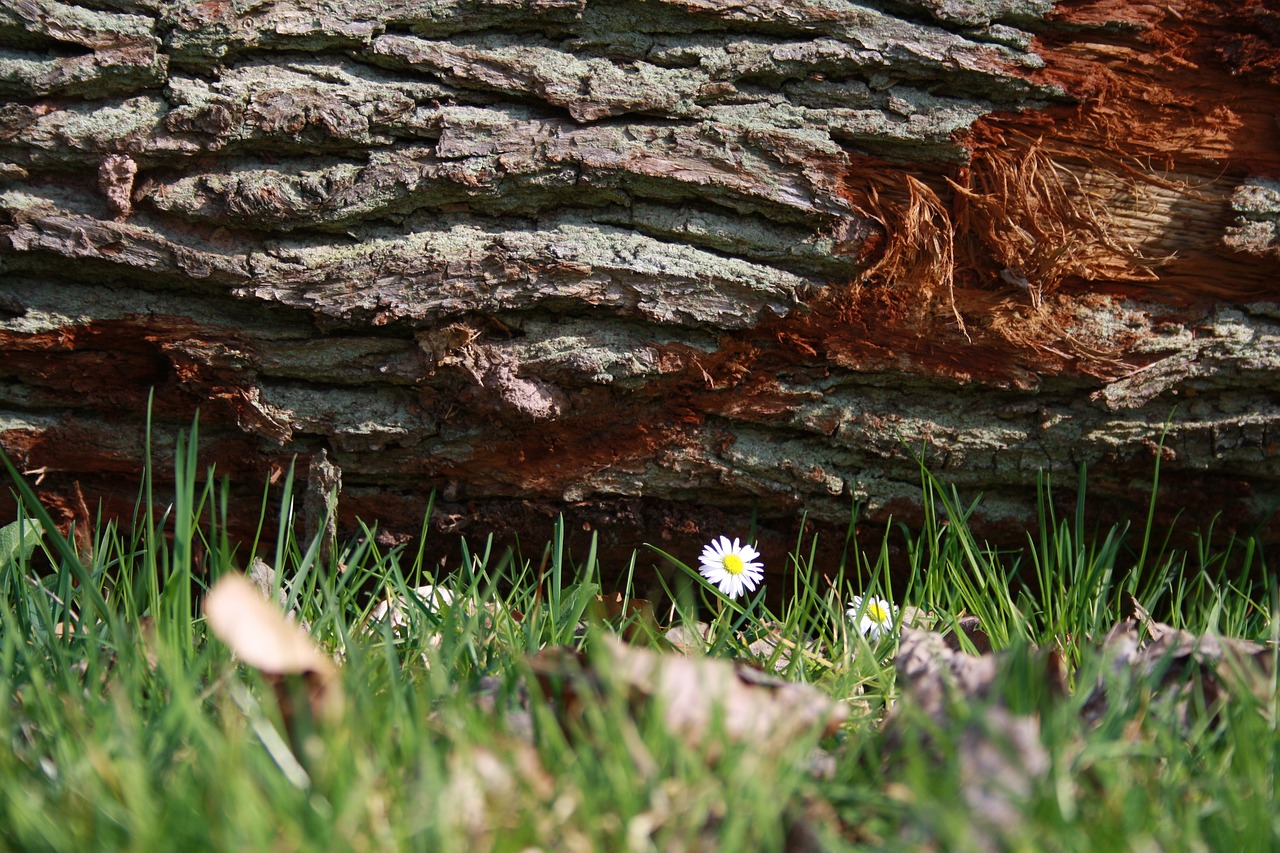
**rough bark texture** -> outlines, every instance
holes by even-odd
[[[97,503],[131,506],[142,455],[147,394],[154,387],[157,449],[200,408],[204,458],[253,495],[265,472],[326,452],[319,482],[342,483],[341,526],[375,518],[393,541],[416,533],[429,492],[439,491],[435,522],[447,530],[540,533],[559,510],[621,549],[648,540],[687,554],[707,535],[741,533],[754,512],[773,569],[801,517],[842,528],[857,501],[871,520],[916,518],[920,477],[914,454],[983,505],[994,536],[1026,525],[1039,468],[1070,484],[1085,462],[1105,519],[1143,504],[1165,425],[1162,489],[1169,500],[1248,531],[1280,501],[1280,14],[1264,0],[1051,3],[1047,0],[649,0],[640,3],[587,0],[83,0],[3,0],[0,24],[0,443],[69,520]],[[240,522],[256,520],[258,500],[248,499]]]

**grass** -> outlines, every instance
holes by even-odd
[[[339,664],[347,711],[339,721],[309,715],[297,680],[272,678],[240,663],[211,634],[199,608],[202,591],[222,575],[246,569],[250,551],[227,540],[228,490],[210,472],[200,477],[195,437],[179,443],[176,495],[158,518],[147,499],[128,523],[99,520],[86,553],[58,533],[28,486],[9,468],[23,513],[0,532],[0,695],[0,727],[10,747],[0,750],[0,842],[5,849],[578,850],[780,849],[804,836],[830,849],[947,850],[1272,850],[1280,841],[1276,681],[1217,702],[1203,690],[1172,696],[1160,676],[1115,669],[1099,650],[1100,638],[1131,609],[1131,598],[1172,626],[1276,643],[1276,583],[1255,543],[1202,535],[1193,549],[1170,549],[1150,526],[1086,530],[1083,511],[1057,518],[1044,480],[1039,525],[1019,552],[999,551],[977,541],[968,522],[976,508],[922,470],[923,530],[888,527],[877,544],[848,543],[845,568],[832,584],[810,571],[820,549],[846,543],[796,542],[784,605],[772,613],[759,595],[729,602],[676,556],[642,549],[623,570],[630,579],[663,559],[683,568],[662,619],[602,606],[595,548],[577,560],[565,550],[562,528],[534,561],[485,542],[462,547],[452,572],[432,575],[430,548],[383,551],[369,529],[321,566],[319,543],[299,541],[292,520],[293,480],[286,481],[274,548],[265,548],[285,608]],[[530,657],[547,648],[587,650],[609,631],[664,649],[668,622],[691,624],[707,617],[706,652],[752,660],[847,704],[849,720],[825,739],[816,733],[768,756],[713,729],[691,744],[601,671],[575,713],[538,687]],[[892,664],[898,634],[870,643],[852,632],[843,611],[849,596],[865,592],[919,609],[944,633],[964,614],[975,615],[1005,663],[991,698],[954,701],[941,721],[912,713]],[[976,730],[1009,756],[996,706],[1033,715],[1047,764],[1017,793],[982,804],[983,773],[972,752]],[[1071,688],[1057,695],[1046,687],[1041,649],[1050,648],[1065,661]],[[910,581],[893,589],[888,557],[894,541],[906,543]],[[404,625],[370,618],[379,601],[404,600]],[[450,592],[450,605],[424,600],[409,592],[427,582]],[[1091,718],[1085,706],[1098,683],[1107,687],[1106,709]],[[886,727],[886,708],[905,711]]]

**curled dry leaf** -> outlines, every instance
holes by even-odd
[[[636,643],[647,643],[662,634],[651,603],[645,599],[625,598],[622,592],[615,592],[610,595],[597,596],[597,605],[603,618],[621,625],[620,634],[626,641]]]
[[[953,632],[946,635],[945,639],[949,648],[955,651],[962,651],[960,638],[962,634],[972,644],[975,651],[980,654],[985,654],[992,651],[991,641],[988,635],[982,627],[980,620],[975,616],[963,616],[956,620]]]
[[[692,654],[704,654],[708,646],[711,629],[710,623],[700,621],[692,624],[682,622],[668,629],[664,636],[667,641],[671,643],[677,652],[687,655]]]
[[[941,720],[946,716],[949,704],[959,700],[982,700],[988,697],[1006,659],[1006,655],[989,653],[970,655],[959,650],[954,640],[931,631],[904,628],[895,661],[899,684],[905,697],[935,720]],[[1063,696],[1067,690],[1067,678],[1061,657],[1053,650],[1035,652],[1033,659],[1038,671],[1042,666],[1045,686],[1053,693]],[[967,633],[974,629],[960,626]]]
[[[288,620],[280,608],[264,598],[260,590],[241,574],[224,575],[210,590],[205,600],[204,608],[211,630],[239,659],[270,677],[285,707],[288,693],[285,679],[298,676],[304,680],[313,717],[336,718],[342,714],[343,700],[336,667],[303,629]]]
[[[277,573],[274,567],[259,557],[255,556],[250,563],[247,577],[259,591],[264,599],[271,600],[274,594],[282,608],[286,606],[288,597],[285,589],[277,583]]]
[[[935,632],[903,627],[895,663],[900,685],[906,698],[935,720],[944,717],[949,702],[961,698],[983,698],[988,694],[997,674],[995,655],[972,656],[951,648],[946,639]]]
[[[988,653],[973,657],[951,647],[947,639],[932,631],[904,628],[895,663],[903,696],[888,723],[894,730],[889,743],[900,746],[911,723],[903,712],[909,707],[919,709],[938,724],[954,723],[952,716],[957,704],[978,701],[958,716],[964,721],[956,743],[961,777],[961,789],[973,819],[971,830],[979,849],[999,849],[1000,839],[1016,835],[1025,814],[1023,804],[1051,763],[1039,736],[1039,717],[1012,713],[991,695],[1000,670],[1002,656]],[[1051,687],[1065,691],[1065,681],[1058,657],[1050,652],[1045,661],[1045,677]]]
[[[704,749],[718,730],[733,742],[754,744],[760,753],[779,752],[798,738],[813,732],[832,733],[847,716],[847,709],[812,686],[790,682],[722,659],[665,654],[627,644],[611,636],[601,637],[578,684],[611,683],[626,692],[635,707],[657,707],[667,728],[691,744]],[[540,677],[566,675],[564,654],[543,654],[534,659],[534,668]]]
[[[1116,624],[1103,641],[1104,653],[1109,655],[1113,673],[1130,672],[1144,679],[1155,680],[1153,688],[1165,695],[1175,695],[1183,722],[1189,722],[1192,692],[1198,686],[1207,705],[1211,707],[1230,698],[1252,697],[1265,707],[1270,703],[1274,690],[1275,649],[1263,644],[1209,633],[1198,635],[1153,620],[1135,599],[1133,616]],[[1084,716],[1091,721],[1099,720],[1108,706],[1106,685],[1100,680],[1084,706]]]

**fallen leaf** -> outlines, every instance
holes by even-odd
[[[597,603],[604,618],[621,626],[620,635],[625,641],[645,643],[662,635],[651,603],[645,599],[624,598],[623,592],[618,591],[609,596],[597,596]]]
[[[987,708],[961,732],[957,743],[962,795],[969,808],[977,849],[1003,849],[999,839],[1017,835],[1027,818],[1026,805],[1037,782],[1046,775],[1052,763],[1040,737],[1039,718],[1033,715],[1016,714],[997,704]]]
[[[889,744],[894,752],[909,740],[922,740],[910,712],[920,710],[945,731],[961,726],[956,741],[961,790],[971,816],[971,830],[977,849],[1001,849],[1001,840],[1017,835],[1025,816],[1024,804],[1035,784],[1048,770],[1051,761],[1039,737],[1039,719],[1036,715],[1012,713],[992,690],[1008,658],[998,654],[969,655],[949,646],[948,639],[934,632],[904,627],[895,663],[902,695],[885,725],[890,729]],[[1051,689],[1065,691],[1065,681],[1057,656],[1050,653],[1045,661],[1044,679]],[[915,731],[917,736],[909,739],[908,732]]]
[[[289,621],[278,606],[264,598],[260,590],[242,575],[230,574],[222,577],[210,590],[204,602],[204,610],[211,630],[242,661],[271,677],[283,709],[290,709],[287,677],[296,676],[304,680],[313,717],[337,718],[342,714],[343,700],[336,667],[301,627]]]
[[[961,699],[981,699],[987,696],[997,674],[997,658],[993,655],[972,656],[950,647],[945,638],[935,632],[904,627],[894,661],[904,696],[930,717],[937,720],[945,716],[949,703]]]
[[[389,596],[378,604],[369,615],[372,621],[381,621],[390,618],[393,629],[406,626],[409,621],[409,614],[415,612],[416,606],[402,596]],[[428,612],[437,612],[440,607],[453,606],[454,596],[450,590],[432,585],[424,585],[409,591],[411,595],[420,601]]]
[[[793,658],[797,656],[810,663],[833,670],[837,665],[822,654],[823,650],[819,643],[806,638],[800,643],[788,636],[789,631],[779,623],[767,620],[759,626],[762,635],[749,644],[748,649],[756,660],[763,661],[773,660],[773,671],[783,672],[790,668]]]
[[[282,608],[287,604],[288,596],[284,587],[277,583],[277,573],[274,567],[259,557],[255,556],[251,560],[247,577],[259,591],[264,599],[271,600],[274,594]]]
[[[706,748],[718,730],[731,742],[752,744],[759,753],[779,752],[808,733],[832,733],[847,716],[847,708],[812,686],[790,682],[760,671],[716,658],[664,654],[627,644],[607,634],[597,641],[587,662],[574,658],[581,668],[576,680],[564,652],[541,653],[531,662],[544,685],[557,678],[574,693],[608,682],[623,690],[636,710],[658,708],[667,729],[695,747]],[[581,702],[582,697],[571,695],[567,698]]]
[[[1266,708],[1273,697],[1275,650],[1268,645],[1209,633],[1198,635],[1154,620],[1135,600],[1133,616],[1116,624],[1103,640],[1103,652],[1110,657],[1112,673],[1131,673],[1150,682],[1159,693],[1174,700],[1182,723],[1190,723],[1193,691],[1198,688],[1210,709],[1221,701],[1249,696]],[[1084,716],[1090,723],[1101,719],[1109,704],[1106,682],[1100,679],[1084,705]]]
[[[968,639],[977,653],[984,654],[993,651],[989,636],[982,628],[980,620],[975,616],[961,616],[955,623],[955,631],[946,635],[945,639],[949,647],[955,651],[962,651],[960,638],[962,634]]]
[[[665,639],[673,645],[677,651],[683,654],[704,654],[709,643],[711,624],[700,621],[691,625],[686,623],[677,624],[666,631]]]

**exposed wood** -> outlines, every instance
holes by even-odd
[[[1162,434],[1164,496],[1248,532],[1280,503],[1280,14],[1260,0],[1139,2],[769,0],[289,2],[101,0],[92,8],[45,0],[12,0],[0,15],[0,441],[68,520],[101,499],[117,509],[133,504],[148,392],[154,386],[158,449],[200,409],[204,456],[252,496],[266,475],[321,451],[332,465],[316,482],[342,483],[341,524],[377,519],[391,542],[415,535],[432,489],[440,528],[539,535],[558,511],[625,551],[644,540],[693,551],[705,536],[740,533],[754,512],[769,565],[779,570],[800,516],[841,531],[856,501],[873,521],[918,518],[918,455],[970,497],[981,492],[991,535],[1017,535],[1034,511],[1035,471],[1049,469],[1062,487],[1087,463],[1103,521],[1142,507]],[[256,522],[259,502],[248,498],[240,523]]]

